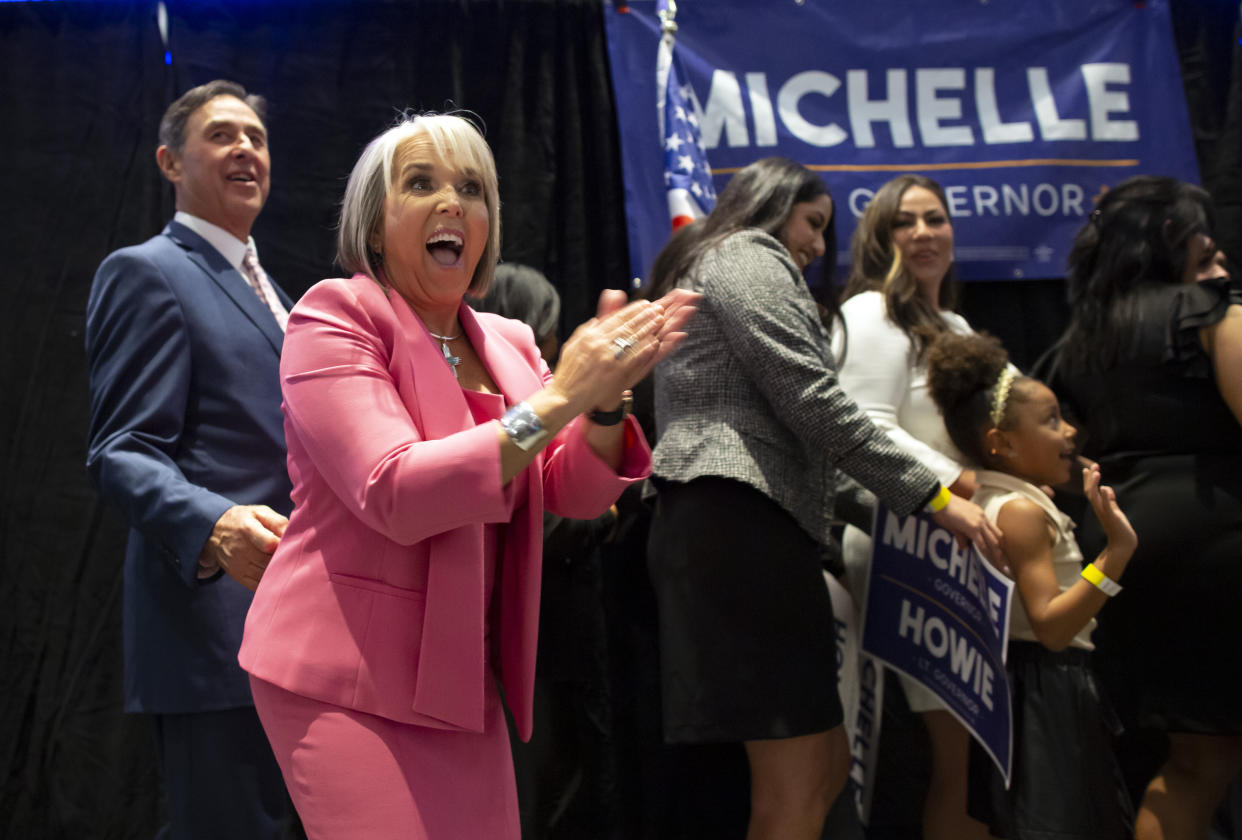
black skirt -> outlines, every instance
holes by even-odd
[[[989,826],[992,836],[1025,840],[1122,840],[1133,837],[1133,810],[1111,744],[1120,726],[1090,667],[1090,652],[1071,648],[1056,653],[1033,642],[1010,641],[1006,665],[1012,698],[1013,720],[1013,757],[1010,789],[1005,790],[1001,775],[985,752],[972,739],[970,756],[969,813]]]
[[[685,484],[661,482],[649,538],[648,563],[659,609],[664,734],[669,743],[697,743],[787,738],[827,731],[843,722],[843,710],[837,693],[833,614],[821,563],[822,549],[783,508],[749,485],[728,479],[700,478]]]

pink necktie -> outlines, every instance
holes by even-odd
[[[258,297],[271,312],[276,319],[282,331],[286,329],[288,314],[276,296],[264,271],[259,264],[256,251],[248,246],[242,260],[243,275]]]

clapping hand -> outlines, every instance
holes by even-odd
[[[637,301],[626,304],[624,292],[609,290],[601,294],[596,316],[579,327],[564,345],[555,376],[555,385],[583,410],[598,408],[606,410],[617,405],[623,391],[641,380],[685,338],[684,328],[694,314],[699,295],[685,290],[674,290],[657,301]]]

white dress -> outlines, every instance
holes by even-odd
[[[942,418],[928,390],[926,365],[918,363],[913,342],[887,315],[884,297],[878,290],[858,294],[842,303],[839,322],[832,336],[832,352],[839,361],[839,383],[878,427],[884,430],[896,444],[931,469],[945,486],[951,485],[963,471],[963,457],[950,440]],[[872,548],[870,535],[852,526],[846,526],[843,547],[847,585],[861,609],[864,602]],[[945,708],[933,693],[903,675],[901,681],[911,710],[919,712]],[[966,320],[955,312],[941,312],[951,331],[965,335],[973,332]]]

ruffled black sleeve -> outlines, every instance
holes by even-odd
[[[1177,286],[1169,310],[1162,361],[1167,364],[1183,366],[1183,375],[1189,378],[1211,378],[1213,374],[1211,362],[1200,341],[1200,330],[1222,321],[1230,304],[1242,304],[1242,293],[1232,287],[1228,278],[1216,278]]]

